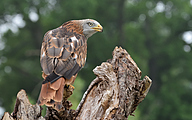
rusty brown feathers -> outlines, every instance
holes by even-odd
[[[62,105],[61,103],[63,98],[63,92],[65,84],[73,84],[74,81],[80,69],[85,65],[87,52],[87,39],[92,35],[98,31],[101,32],[103,28],[101,26],[97,21],[90,19],[86,19],[82,20],[75,20],[69,21],[57,28],[49,31],[44,35],[44,38],[42,43],[40,60],[41,66],[43,70],[43,74],[42,75],[44,79],[38,101],[38,104],[41,105],[45,104],[47,106],[54,106],[57,110],[61,109]]]

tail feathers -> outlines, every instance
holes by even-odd
[[[53,99],[54,94],[55,96],[56,91],[54,89],[50,89],[50,83],[45,83],[47,84],[42,84],[42,86],[40,96],[44,99]]]
[[[56,81],[50,84],[50,88],[54,90],[59,90],[60,86],[62,83],[63,79],[59,78],[61,79],[59,79]]]
[[[62,107],[61,101],[62,103],[63,96],[63,92],[65,83],[65,79],[62,77],[60,78],[56,81],[54,83],[50,83],[50,82],[42,84],[42,86],[38,101],[37,103],[40,105],[44,105],[45,104],[47,106],[52,106],[54,107],[55,105],[56,109],[58,109]]]
[[[63,94],[64,86],[66,84],[62,84],[64,85],[60,85],[62,86],[57,90],[55,95],[53,99],[53,100],[57,102],[61,102],[63,98]]]

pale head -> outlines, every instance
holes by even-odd
[[[84,20],[79,20],[80,23],[83,29],[83,33],[87,38],[91,37],[94,33],[98,32],[102,32],[103,30],[103,28],[100,24],[100,23],[95,20],[91,19],[82,19]]]

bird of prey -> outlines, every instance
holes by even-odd
[[[62,106],[63,93],[64,87],[67,83],[68,85],[73,84],[73,83],[80,69],[85,65],[87,52],[87,39],[97,32],[102,32],[103,28],[100,24],[100,23],[95,20],[91,19],[85,19],[81,20],[72,20],[65,23],[59,27],[55,29],[48,31],[44,36],[43,42],[42,43],[40,61],[43,72],[42,76],[44,79],[41,89],[39,97],[37,103],[40,105],[52,106],[59,110]]]

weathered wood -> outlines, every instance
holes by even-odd
[[[93,71],[96,76],[97,76],[90,85],[88,89],[85,93],[82,100],[79,105],[77,109],[78,114],[76,119],[79,120],[88,119],[86,120],[95,119],[102,119],[106,120],[111,119],[120,120],[127,119],[129,115],[133,115],[133,113],[137,106],[144,98],[147,94],[152,82],[147,76],[143,79],[145,80],[140,80],[141,78],[141,72],[139,68],[138,68],[136,64],[127,52],[127,51],[121,48],[116,47],[114,51],[113,52],[113,58],[107,62],[102,63],[101,66],[96,67]]]
[[[5,112],[3,116],[2,120],[14,120],[12,116],[7,112]]]
[[[121,48],[116,47],[113,52],[113,58],[107,61],[102,63],[101,66],[97,66],[93,71],[96,77],[91,83],[87,90],[84,94],[82,99],[76,111],[69,108],[72,106],[71,101],[67,101],[67,99],[73,92],[73,87],[69,86],[64,88],[64,92],[63,105],[64,106],[61,111],[57,111],[53,108],[49,107],[47,108],[47,112],[44,118],[41,115],[40,106],[36,105],[31,105],[24,90],[22,90],[18,93],[16,102],[14,112],[10,115],[6,112],[1,120],[13,120],[13,118],[27,120],[34,120],[32,119],[43,120],[45,119],[50,120],[92,120],[97,119],[106,120],[110,119],[119,120],[127,120],[128,116],[132,115],[139,103],[144,99],[148,92],[152,83],[149,77],[145,76],[143,80],[141,80],[141,72],[131,57],[127,52],[127,51]]]
[[[39,105],[35,104],[36,105],[31,105],[31,104],[28,99],[26,92],[24,90],[20,90],[17,95],[17,97],[14,110],[12,114],[10,116],[9,113],[5,112],[4,116],[3,116],[2,120],[11,120],[15,119],[20,120],[44,120],[46,119],[41,116],[41,109]]]

